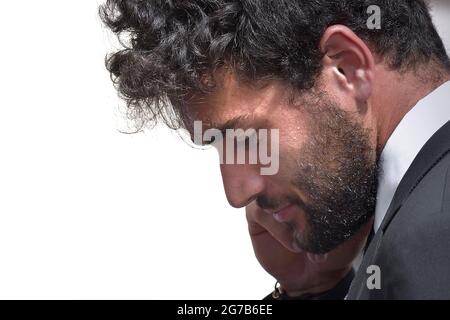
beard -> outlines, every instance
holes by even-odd
[[[293,233],[295,246],[312,253],[319,254],[324,254],[334,249],[357,233],[373,216],[375,211],[379,169],[379,150],[370,144],[370,131],[362,126],[356,119],[353,114],[344,110],[323,95],[312,105],[302,105],[311,117],[308,127],[309,139],[297,155],[295,161],[294,172],[290,173],[292,185],[307,196],[307,202],[301,200],[297,197],[288,197],[289,202],[295,204],[305,212],[307,224],[301,233],[295,221],[287,222]],[[259,207],[271,207],[275,203],[262,196],[257,199]]]

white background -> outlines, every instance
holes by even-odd
[[[271,291],[275,280],[264,272],[254,257],[243,211],[230,208],[225,200],[216,154],[212,151],[200,151],[191,148],[174,133],[162,128],[135,135],[120,134],[119,129],[124,129],[124,122],[117,108],[120,103],[103,64],[104,55],[114,43],[111,35],[103,29],[97,15],[98,1],[89,0],[71,1],[52,0],[40,1],[27,0],[2,2],[0,25],[0,93],[0,299],[256,299],[260,299]],[[436,12],[437,23],[450,48],[449,1],[439,1],[444,6]]]

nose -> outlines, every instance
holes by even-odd
[[[265,178],[261,175],[257,166],[249,165],[244,165],[232,164],[234,165],[220,164],[221,171],[224,188],[227,199],[231,206],[238,208],[244,207],[246,206],[258,197],[258,195],[262,194],[265,188]]]

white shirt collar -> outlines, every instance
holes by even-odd
[[[381,154],[381,169],[377,194],[377,200],[375,212],[374,231],[376,232],[380,226],[400,182],[413,161],[427,141],[443,126],[450,120],[450,81],[448,81],[430,94],[418,102],[415,107],[406,114],[394,131],[388,140]]]

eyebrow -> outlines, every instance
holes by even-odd
[[[247,115],[243,115],[235,117],[227,121],[223,124],[220,125],[214,124],[210,127],[217,129],[223,133],[224,136],[226,134],[226,130],[231,129],[235,129],[233,130],[240,129],[248,129],[250,128],[257,129],[261,128],[264,124],[267,124],[267,121],[259,119],[252,114],[245,114]],[[254,124],[250,124],[250,119],[254,119]]]
[[[214,125],[214,127],[223,133],[225,133],[227,129],[234,129],[243,128],[243,127],[248,125],[248,119],[250,118],[250,114],[246,114],[248,115],[243,115],[235,117],[225,122],[224,124],[220,125]]]
[[[256,129],[254,130],[263,129],[269,123],[268,120],[259,118],[252,113],[248,113],[248,114],[237,116],[229,120],[222,124],[216,124],[212,122],[208,122],[208,128],[203,128],[204,131],[211,129],[215,129],[221,131],[222,137],[226,137],[226,130],[234,130],[241,129],[245,130],[250,129]],[[207,145],[211,145],[212,141],[208,142],[201,143],[206,146]],[[193,135],[194,134],[190,134],[192,142],[193,140],[194,142]],[[252,124],[251,120],[254,120]]]

